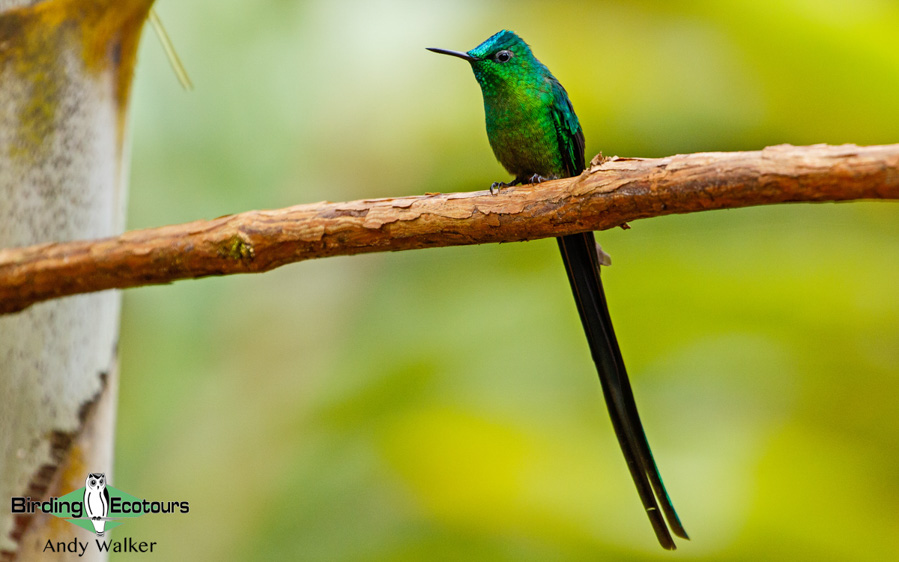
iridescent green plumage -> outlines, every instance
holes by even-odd
[[[528,45],[512,32],[501,31],[467,53],[461,53],[439,49],[430,49],[436,52],[457,56],[469,60],[483,95],[488,139],[499,162],[520,182],[535,174],[545,178],[572,176],[584,169],[584,136],[576,115],[565,90],[544,65],[534,57]],[[509,59],[499,63],[496,57],[501,53]]]
[[[533,56],[529,46],[511,31],[501,31],[466,53],[433,48],[429,50],[462,58],[470,63],[483,94],[488,138],[498,160],[515,178],[514,184],[575,175],[584,169],[584,135],[566,91],[545,66]],[[599,264],[593,232],[558,237],[558,242],[591,352],[596,365],[613,426],[644,507],[659,541],[667,550],[676,548],[668,528],[680,537],[688,538],[669,499],[645,435],[612,325],[600,278]]]

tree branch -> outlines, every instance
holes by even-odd
[[[899,199],[899,144],[872,147],[815,145],[806,147],[776,146],[753,152],[701,153],[654,159],[614,158],[595,162],[578,177],[504,189],[495,197],[485,191],[299,205],[279,210],[251,211],[210,220],[128,232],[115,238],[49,244],[0,250],[0,314],[19,311],[36,302],[79,293],[163,283],[204,276],[263,272],[295,261],[339,255],[459,245],[530,240],[592,230],[609,229],[637,219],[671,214],[799,201],[814,202],[865,199]]]

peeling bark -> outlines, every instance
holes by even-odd
[[[637,219],[672,214],[780,203],[838,201],[861,199],[899,199],[899,145],[860,147],[854,145],[797,147],[784,145],[751,152],[701,153],[654,159],[626,158],[594,159],[589,169],[578,177],[504,189],[495,197],[484,191],[300,205],[278,210],[252,211],[210,220],[129,232],[118,237],[0,250],[0,313],[15,312],[41,300],[114,288],[125,288],[214,275],[264,272],[291,262],[322,257],[445,246],[528,240],[620,226]]]

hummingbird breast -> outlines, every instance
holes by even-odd
[[[558,134],[552,110],[553,97],[550,88],[541,88],[539,84],[527,84],[504,91],[500,89],[484,97],[486,124],[489,142],[497,159],[506,170],[521,180],[536,174],[547,178],[566,176],[559,146]]]

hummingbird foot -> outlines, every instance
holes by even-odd
[[[511,182],[493,182],[489,189],[490,193],[495,196],[501,189],[521,184],[523,182],[517,178]]]
[[[548,177],[544,177],[538,174],[534,174],[528,178],[527,177],[526,183],[535,184],[540,183],[554,179],[558,179],[557,176]]]

